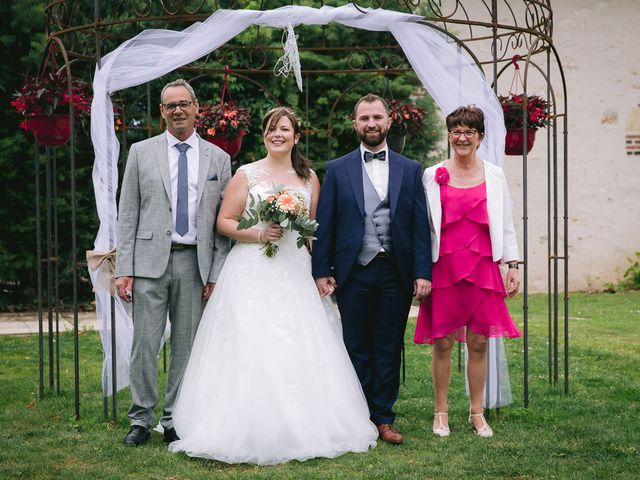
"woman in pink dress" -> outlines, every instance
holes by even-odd
[[[518,337],[522,335],[509,314],[503,298],[517,294],[519,288],[518,261],[518,250],[511,212],[511,202],[505,177],[501,168],[477,158],[476,151],[484,137],[484,115],[478,107],[460,107],[446,117],[446,122],[453,154],[451,158],[426,170],[423,179],[428,202],[431,233],[433,267],[432,294],[420,306],[414,342],[433,344],[432,359],[432,373],[435,395],[435,411],[432,431],[439,436],[450,435],[447,399],[451,368],[451,354],[455,341],[466,342],[468,348],[467,373],[470,401],[469,422],[480,437],[491,437],[493,433],[483,414],[482,396],[487,374],[487,339],[491,337]],[[499,267],[500,263],[507,263],[506,290]]]

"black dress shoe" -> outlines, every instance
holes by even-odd
[[[176,432],[175,428],[171,428],[167,429],[164,429],[164,433],[163,434],[165,443],[170,443],[179,440],[179,438]]]
[[[145,443],[149,439],[150,435],[149,429],[142,426],[137,425],[133,425],[124,439],[124,444],[132,446],[139,446]]]

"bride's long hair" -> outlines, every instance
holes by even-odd
[[[289,118],[294,130],[294,136],[302,134],[300,124],[294,111],[287,107],[276,107],[267,112],[262,121],[262,126],[263,136],[267,134],[278,122],[283,117]],[[299,152],[296,144],[294,144],[291,151],[291,161],[294,170],[299,177],[305,180],[309,180],[311,173],[311,162]]]

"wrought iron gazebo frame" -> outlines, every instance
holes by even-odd
[[[523,95],[527,96],[527,87],[532,81],[545,85],[550,111],[547,128],[547,210],[548,384],[555,386],[559,382],[561,337],[563,342],[563,392],[569,393],[568,236],[568,146],[567,87],[561,61],[553,42],[553,14],[550,0],[482,0],[474,5],[486,19],[474,19],[464,0],[372,0],[364,3],[373,8],[388,8],[423,15],[422,25],[440,32],[475,63],[481,72],[491,80],[495,93],[501,77],[509,67],[513,54],[519,54],[524,62]],[[94,0],[93,23],[74,25],[76,9],[80,8],[78,0],[56,0],[49,2],[45,10],[47,45],[42,60],[46,63],[50,46],[55,44],[61,58],[61,69],[67,77],[71,97],[71,68],[78,63],[100,65],[104,42],[118,40],[117,28],[129,25],[136,32],[148,25],[171,24],[204,20],[220,6],[232,9],[242,8],[241,1],[167,0],[159,2],[144,0],[140,9],[126,0],[120,0],[117,10],[125,12],[120,18],[108,20],[101,18],[101,0]],[[49,388],[60,394],[59,330],[58,325],[60,303],[58,261],[58,228],[56,172],[58,154],[50,147],[45,148],[45,193],[41,192],[40,149],[37,143],[34,149],[37,224],[39,351],[39,396],[43,399],[45,390],[44,313],[48,315],[48,358]],[[305,70],[301,70],[307,82],[315,76],[338,73],[366,77],[410,74],[413,70],[402,62],[402,51],[393,42],[377,47],[329,46],[324,38],[322,44],[300,50],[344,52],[348,68],[333,70]],[[195,76],[224,74],[225,57],[241,54],[249,62],[230,70],[231,75],[256,85],[279,101],[257,78],[273,72],[268,60],[275,47],[261,45],[261,27],[253,27],[254,45],[226,45],[181,70]],[[84,266],[77,261],[76,226],[76,183],[75,124],[71,114],[71,144],[68,148],[71,197],[71,250],[72,262],[75,414],[80,417],[78,293],[78,269]],[[528,163],[524,128],[522,159],[523,263],[524,371],[523,406],[529,405],[529,288]],[[122,152],[126,151],[128,129],[143,129],[150,136],[155,128],[151,110],[151,91],[147,83],[146,95],[147,113],[146,125],[122,127]],[[327,123],[327,158],[331,158],[331,139],[333,115],[343,95],[363,80],[357,80],[335,99]],[[112,416],[117,417],[116,367],[112,361]],[[112,351],[115,351],[115,319],[111,321]],[[272,2],[262,0],[260,10],[268,10]],[[356,60],[356,53],[365,57],[367,61]],[[306,130],[305,136],[313,135],[314,131]],[[104,416],[108,416],[106,396]],[[73,110],[73,98],[69,105],[70,114]],[[42,283],[46,274],[46,288]]]

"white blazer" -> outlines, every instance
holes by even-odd
[[[512,202],[509,194],[507,182],[502,168],[490,163],[483,161],[485,176],[487,196],[487,205],[493,261],[503,260],[505,262],[519,260],[519,255],[512,215]],[[441,230],[442,210],[440,199],[440,185],[435,182],[435,175],[436,169],[443,166],[443,161],[425,170],[423,177],[423,184],[427,198],[431,236],[432,256],[432,261],[436,262],[439,257],[439,250]]]

